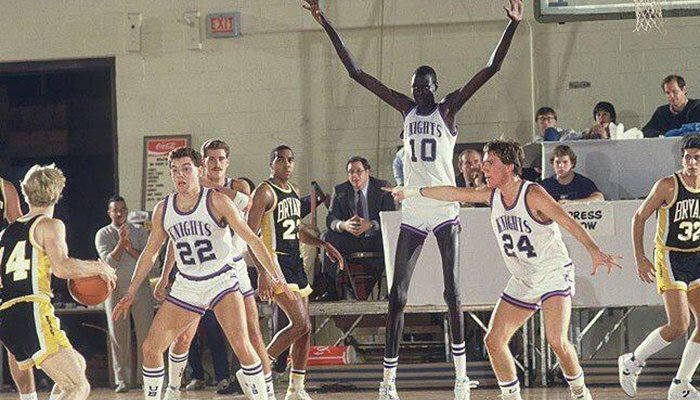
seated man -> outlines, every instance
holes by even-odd
[[[687,90],[686,83],[683,77],[676,75],[669,75],[663,81],[661,86],[668,100],[669,104],[658,107],[650,120],[642,129],[644,137],[656,137],[664,135],[667,131],[680,128],[686,124],[700,122],[700,100],[687,98]]]
[[[616,115],[616,111],[613,105],[609,102],[601,101],[596,104],[593,110],[594,123],[591,128],[583,132],[582,139],[609,139],[617,137],[618,130],[624,131],[624,126],[621,124],[617,124]]]
[[[533,142],[550,141],[554,141],[565,140],[561,138],[576,132],[571,130],[565,130],[558,127],[558,116],[554,109],[550,107],[541,107],[537,112],[535,116],[535,121],[538,125],[539,129],[539,135]]]
[[[389,185],[388,183],[370,176],[371,166],[364,157],[354,156],[347,163],[348,181],[336,186],[334,190],[327,220],[328,231],[325,240],[333,245],[344,255],[360,252],[383,252],[379,213],[383,211],[392,211],[396,209],[392,197],[388,192],[384,192],[380,189]],[[338,274],[337,268],[326,258],[324,262],[324,269],[336,283]],[[332,284],[327,297],[331,298],[337,297]],[[383,263],[383,258],[378,258],[376,262]]]
[[[542,181],[541,185],[551,196],[561,204],[580,202],[604,201],[604,196],[598,189],[594,182],[585,176],[575,173],[574,169],[576,165],[577,158],[571,147],[564,145],[560,145],[555,148],[550,161],[555,171],[554,175]]]
[[[485,186],[484,176],[481,171],[482,155],[480,151],[472,149],[466,149],[460,153],[458,164],[459,173],[456,177],[456,187],[470,187],[477,188]]]

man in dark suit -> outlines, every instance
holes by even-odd
[[[346,167],[348,174],[348,181],[335,186],[327,220],[327,231],[325,239],[340,251],[344,255],[360,252],[374,252],[383,253],[383,249],[379,213],[383,211],[395,211],[395,204],[390,194],[380,189],[390,185],[386,182],[375,178],[371,176],[371,166],[365,158],[356,156],[347,161]],[[326,258],[324,262],[324,269],[334,284],[337,280],[338,272],[337,267]],[[326,297],[331,299],[338,296],[332,283]],[[374,259],[374,263],[383,263],[383,258]]]

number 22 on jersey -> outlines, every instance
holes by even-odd
[[[20,281],[28,278],[28,272],[31,268],[31,260],[26,257],[26,241],[18,241],[8,258],[6,263],[5,270],[6,275],[13,274],[13,281]],[[0,247],[0,260],[2,260],[6,249],[5,247]]]

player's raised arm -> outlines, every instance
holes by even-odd
[[[513,38],[517,27],[522,20],[523,16],[523,0],[509,0],[509,8],[505,8],[507,16],[510,21],[507,26],[502,36],[487,65],[481,70],[463,87],[447,96],[443,105],[446,117],[452,122],[455,115],[474,94],[499,71],[511,44]]]
[[[492,191],[489,187],[473,188],[459,188],[451,186],[446,186],[426,187],[422,188],[409,186],[404,188],[400,186],[392,188],[382,188],[382,190],[392,193],[395,199],[400,201],[406,198],[417,197],[425,197],[445,201],[450,201],[476,203],[489,203]]]
[[[8,181],[3,181],[2,183],[4,186],[6,197],[6,217],[9,223],[13,222],[22,215],[19,197],[16,189],[12,183]],[[0,221],[2,217],[0,214]]]
[[[152,228],[145,247],[138,259],[127,293],[113,309],[112,318],[114,321],[122,317],[128,317],[129,313],[129,308],[135,297],[136,292],[148,275],[158,256],[160,250],[167,237],[162,223],[165,210],[164,201],[161,201],[155,206],[152,221]]]
[[[408,96],[389,88],[377,79],[363,71],[349,51],[336,31],[327,19],[320,8],[318,0],[303,0],[308,4],[303,7],[310,11],[315,20],[322,26],[328,35],[338,55],[349,74],[351,78],[370,91],[395,109],[404,114],[411,110],[415,104]]]
[[[673,181],[674,177],[667,177],[660,180],[655,184],[650,193],[634,214],[632,221],[632,241],[637,268],[640,279],[645,282],[650,283],[654,281],[655,277],[655,269],[653,264],[646,256],[643,239],[645,228],[645,224],[648,218],[657,211],[660,207],[673,201],[675,186]]]
[[[607,254],[603,252],[589,233],[539,185],[532,185],[526,196],[527,205],[533,212],[535,216],[545,222],[550,220],[555,222],[567,230],[580,243],[584,246],[591,256],[593,263],[592,275],[596,275],[601,265],[605,266],[608,273],[615,267],[622,268],[622,266],[616,261],[621,257]]]

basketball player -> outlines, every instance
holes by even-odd
[[[425,65],[418,68],[412,77],[412,99],[388,87],[362,70],[320,9],[318,0],[305,0],[314,18],[325,30],[350,77],[402,114],[404,121],[403,139],[404,145],[404,176],[406,186],[422,186],[455,185],[455,177],[452,159],[457,136],[456,115],[470,98],[493,76],[498,72],[509,48],[517,27],[523,16],[523,0],[509,0],[511,6],[505,10],[510,21],[500,41],[486,67],[481,70],[462,88],[451,93],[437,103],[435,97],[438,86],[436,72],[429,66]],[[458,218],[459,204],[420,198],[406,200],[402,207],[402,223],[397,245],[393,280],[389,298],[389,311],[386,328],[386,342],[384,364],[384,378],[379,390],[379,399],[398,399],[395,384],[399,348],[404,322],[403,315],[412,274],[426,237],[432,231],[437,240],[441,255],[445,290],[444,296],[448,309],[456,374],[455,400],[468,399],[470,386],[466,371],[466,356],[463,315],[457,281],[460,224]],[[428,214],[419,210],[431,210]]]
[[[311,400],[304,387],[304,382],[310,344],[311,321],[308,312],[308,297],[312,291],[303,268],[303,263],[299,246],[300,242],[324,249],[333,260],[343,263],[341,254],[330,244],[312,236],[301,223],[301,204],[297,189],[290,181],[294,168],[294,155],[292,149],[282,144],[271,151],[270,160],[271,177],[260,184],[256,189],[253,196],[253,203],[249,216],[248,223],[253,231],[262,233],[262,239],[278,263],[289,287],[295,295],[292,299],[271,292],[270,279],[266,274],[259,274],[259,295],[263,300],[274,299],[288,317],[290,324],[276,334],[267,349],[269,356],[274,359],[291,346],[290,353],[292,361],[289,386],[284,400]]]
[[[504,400],[522,400],[513,357],[507,345],[513,335],[538,309],[542,308],[545,320],[545,330],[549,344],[557,357],[575,400],[592,400],[591,394],[585,385],[583,373],[576,352],[567,337],[571,310],[571,297],[574,292],[574,267],[560,233],[560,225],[571,233],[588,251],[592,259],[594,276],[602,264],[609,272],[614,266],[620,267],[613,256],[603,253],[590,235],[540,186],[520,179],[524,153],[519,143],[503,140],[488,142],[484,150],[485,158],[482,167],[488,186],[484,188],[426,187],[395,188],[394,195],[400,200],[404,198],[423,197],[446,201],[490,203],[492,226],[507,267],[513,274],[497,304],[491,319],[485,342]]]
[[[177,253],[179,272],[171,291],[158,311],[148,336],[143,345],[144,399],[160,399],[164,373],[162,354],[178,336],[187,329],[208,309],[213,309],[221,326],[240,361],[255,400],[263,400],[267,398],[261,363],[248,338],[245,311],[234,268],[230,265],[238,261],[231,251],[231,229],[248,243],[267,271],[274,273],[273,260],[258,237],[250,231],[230,198],[215,190],[201,187],[199,180],[202,170],[202,156],[193,148],[181,148],[171,152],[169,156],[170,171],[176,191],[157,204],[154,210],[153,225],[147,244],[139,259],[127,294],[114,309],[113,319],[126,316],[137,289],[146,278],[167,236],[173,242]],[[282,285],[276,279],[273,283],[276,289]]]
[[[34,165],[27,173],[21,184],[23,196],[30,207],[29,213],[10,224],[0,235],[0,274],[3,296],[0,308],[0,339],[15,357],[21,370],[29,370],[33,367],[42,368],[55,382],[52,397],[56,399],[87,399],[91,388],[85,374],[85,360],[71,345],[56,316],[51,301],[51,274],[63,279],[100,276],[112,291],[116,283],[115,271],[102,261],[83,261],[69,257],[65,237],[65,227],[60,220],[53,218],[54,207],[61,197],[65,184],[63,172],[53,166]]]
[[[21,216],[21,210],[18,193],[12,183],[0,177],[0,232]],[[11,375],[20,395],[20,400],[38,400],[35,386],[33,370],[20,370],[13,354],[8,352],[9,357],[8,362],[10,369]]]
[[[265,343],[260,330],[258,313],[254,290],[249,277],[247,266],[242,256],[247,250],[247,245],[235,231],[232,235],[234,250],[234,254],[241,255],[242,259],[234,264],[239,283],[239,288],[244,300],[249,338],[262,363],[264,372],[268,399],[274,399],[274,390],[271,370]],[[250,196],[250,187],[247,182],[239,179],[231,179],[226,177],[226,172],[230,164],[230,148],[223,140],[209,140],[202,145],[201,152],[204,159],[205,175],[202,179],[208,187],[233,189],[231,198],[245,216],[251,205]],[[179,336],[170,348],[169,363],[169,377],[168,386],[164,400],[179,399],[179,391],[182,375],[187,364],[188,351],[198,328],[198,320],[186,332]],[[174,263],[174,257],[170,257],[169,252],[158,286],[164,289],[168,283],[168,277]],[[245,384],[243,369],[235,374],[248,398],[253,398]]]
[[[690,383],[700,361],[700,335],[698,324],[700,317],[700,289],[700,255],[700,136],[693,135],[685,137],[682,147],[682,169],[674,174],[659,180],[633,217],[632,236],[638,273],[643,282],[652,283],[655,277],[657,288],[664,301],[668,322],[654,331],[631,353],[623,355],[618,359],[620,384],[627,395],[635,397],[637,390],[637,379],[648,358],[687,333],[690,321],[690,312],[694,317],[696,326],[685,347],[679,368],[668,393],[668,399],[700,399],[700,394]],[[646,220],[656,212],[658,216],[653,264],[646,256],[643,239]]]

